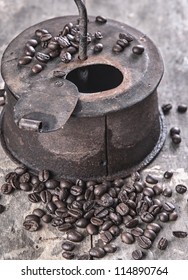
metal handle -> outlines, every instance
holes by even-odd
[[[80,0],[74,0],[78,8],[79,12],[80,19],[79,23],[80,33],[79,52],[79,59],[82,60],[86,60],[87,58],[87,27],[88,21],[87,12],[84,1]]]

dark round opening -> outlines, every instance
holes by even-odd
[[[110,65],[100,64],[96,64],[94,65],[90,65],[77,68],[73,70],[67,75],[66,79],[70,81],[75,84],[78,88],[79,92],[86,93],[92,93],[99,92],[112,89],[115,88],[120,85],[123,80],[123,74],[116,68]]]

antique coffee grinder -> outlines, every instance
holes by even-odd
[[[14,161],[22,163],[35,173],[42,169],[47,169],[53,172],[56,178],[79,179],[112,179],[118,176],[124,177],[148,164],[159,152],[165,140],[165,131],[163,117],[158,107],[157,89],[163,74],[163,62],[158,50],[151,40],[143,33],[125,24],[99,16],[95,17],[87,17],[86,8],[82,0],[75,0],[79,11],[79,16],[67,16],[51,19],[30,27],[17,36],[8,46],[2,58],[1,69],[5,85],[1,93],[0,101],[1,105],[5,103],[1,116],[1,140],[3,148]]]

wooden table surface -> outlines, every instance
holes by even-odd
[[[172,230],[181,230],[188,231],[188,194],[180,195],[175,192],[175,187],[178,183],[182,183],[188,186],[188,112],[184,114],[177,113],[177,106],[183,103],[188,105],[188,49],[187,45],[188,31],[188,0],[155,0],[157,1],[145,0],[140,1],[134,0],[130,1],[126,0],[87,0],[86,2],[89,15],[100,15],[123,22],[136,28],[145,33],[153,40],[160,50],[165,64],[165,73],[162,81],[158,89],[159,105],[167,103],[171,103],[173,107],[169,115],[165,117],[168,132],[172,126],[177,126],[181,129],[182,143],[177,146],[173,145],[168,134],[165,144],[159,155],[142,173],[143,177],[149,173],[158,177],[160,182],[163,186],[170,186],[173,191],[173,197],[163,199],[173,202],[176,206],[179,216],[177,221],[164,224],[163,228],[153,245],[151,249],[147,251],[145,259],[188,259],[188,244],[187,239],[178,239],[172,236]],[[0,217],[0,259],[62,259],[61,252],[62,254],[61,244],[65,237],[54,228],[49,226],[44,226],[43,229],[35,233],[30,233],[23,230],[22,226],[24,214],[31,212],[35,207],[29,203],[25,194],[20,192],[15,192],[12,196],[1,196],[0,203],[6,205],[6,210]],[[28,27],[38,22],[54,17],[73,14],[77,14],[77,10],[74,1],[56,0],[43,1],[5,0],[0,0],[0,57],[1,57],[7,45],[15,36]],[[131,259],[131,253],[134,248],[138,248],[136,244],[130,245],[123,244],[118,237],[113,243],[120,247],[114,255],[108,255],[103,259]],[[4,175],[8,172],[13,170],[15,165],[6,155],[0,146],[0,185],[4,182]],[[88,237],[75,249],[81,253],[87,253],[92,243],[94,244],[98,237],[91,239]],[[161,251],[156,247],[157,241],[163,236],[169,240],[169,245],[167,250]],[[167,183],[163,178],[163,173],[167,170],[174,170],[174,177]],[[0,76],[0,87],[3,88],[3,81]]]

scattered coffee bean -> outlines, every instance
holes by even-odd
[[[90,223],[91,224],[88,224],[86,228],[87,232],[91,235],[97,235],[99,231],[97,226],[94,225]]]
[[[5,211],[5,207],[1,204],[0,205],[0,214],[4,212]]]
[[[166,197],[171,197],[172,195],[172,189],[170,187],[166,187],[163,191],[163,195]]]
[[[95,35],[95,39],[99,40],[103,38],[103,36],[101,32],[100,31],[96,31],[98,32],[95,32],[94,37]]]
[[[111,231],[105,231],[101,233],[100,232],[100,237],[103,242],[106,243],[110,243],[112,241],[113,237],[111,233],[109,232]]]
[[[46,188],[49,189],[54,189],[58,187],[59,186],[59,182],[57,180],[53,179],[48,179],[45,183]]]
[[[104,24],[108,21],[107,20],[105,17],[101,16],[97,16],[96,18],[96,22],[100,24]]]
[[[165,212],[163,212],[159,214],[159,218],[161,222],[168,222],[169,221],[169,217],[167,213]]]
[[[128,228],[134,228],[135,227],[139,224],[139,220],[137,218],[133,218],[135,219],[132,219],[126,223],[124,222],[125,223],[125,227]]]
[[[52,198],[52,196],[51,192],[50,192],[47,190],[43,190],[42,192],[41,190],[40,197],[43,203],[47,203],[51,202]]]
[[[136,227],[131,230],[131,234],[136,237],[143,235],[144,231],[143,229],[139,227]]]
[[[23,225],[24,229],[28,231],[33,232],[38,230],[40,226],[39,227],[39,223],[34,220],[26,220],[28,221],[24,221]]]
[[[146,229],[151,230],[152,230],[156,233],[159,233],[160,229],[161,231],[161,226],[159,224],[155,223],[149,223],[151,224],[147,224]]]
[[[116,212],[123,216],[127,215],[129,212],[129,208],[125,203],[121,203],[117,205],[116,208]]]
[[[162,194],[163,190],[163,187],[157,184],[158,185],[154,185],[153,188],[153,190],[155,194],[155,195],[159,195]]]
[[[86,254],[82,254],[84,255],[78,255],[77,258],[79,260],[91,260],[91,256]]]
[[[178,215],[176,211],[173,211],[173,212],[169,214],[169,221],[176,221],[178,217]]]
[[[40,37],[44,34],[48,34],[49,33],[48,30],[44,29],[38,29],[35,31],[35,35],[38,37]]]
[[[127,232],[123,232],[121,235],[121,238],[122,242],[127,243],[125,244],[130,244],[134,243],[135,239],[133,235],[131,233]]]
[[[145,187],[143,190],[144,195],[149,197],[153,197],[155,194],[155,193],[153,189],[149,187]]]
[[[38,177],[41,182],[46,182],[49,178],[50,174],[48,170],[41,170],[39,173]]]
[[[163,176],[164,176],[165,179],[171,179],[173,175],[173,172],[171,171],[166,171]]]
[[[138,249],[136,251],[135,249],[132,253],[132,258],[136,260],[141,260],[142,259],[144,255],[142,251]]]
[[[121,39],[117,40],[116,44],[120,45],[123,49],[127,47],[128,45],[129,47],[129,42],[125,39]]]
[[[27,56],[31,56],[32,58],[35,54],[35,48],[30,45],[31,46],[26,46],[25,49],[25,55]]]
[[[69,223],[66,223],[62,224],[62,225],[58,227],[58,230],[61,232],[66,232],[74,227],[73,226],[73,225]],[[69,240],[72,241],[74,240]]]
[[[177,127],[172,127],[170,130],[170,136],[173,136],[175,134],[180,134],[180,129]]]
[[[72,59],[72,57],[70,53],[69,52],[65,52],[65,54],[61,56],[61,61],[65,63],[69,63]]]
[[[157,179],[151,175],[149,173],[146,177],[146,179],[145,179],[147,183],[151,184],[155,184],[154,185],[158,183],[158,179]]]
[[[39,208],[37,208],[33,210],[33,214],[41,218],[45,215],[45,211]]]
[[[19,177],[19,182],[22,183],[28,183],[29,182],[31,177],[29,172],[27,172],[23,174]]]
[[[183,238],[187,237],[188,233],[184,231],[173,231],[172,233],[175,237],[179,238]]]
[[[12,192],[13,188],[11,184],[10,183],[6,183],[2,185],[1,188],[1,193],[4,194],[10,194]]]
[[[175,134],[172,136],[172,140],[174,144],[180,144],[182,140],[180,135],[179,134]]]
[[[98,53],[102,51],[103,49],[103,44],[101,43],[97,43],[94,47],[93,51],[95,52],[93,53]]]
[[[67,238],[69,241],[76,242],[81,242],[83,240],[84,236],[83,234],[75,230],[71,230],[67,232]]]
[[[71,242],[67,241],[64,241],[62,244],[62,249],[66,251],[73,251],[75,248],[75,244]]]
[[[75,256],[74,253],[66,251],[62,253],[62,255],[65,259],[72,260],[74,257]]]
[[[144,231],[144,236],[148,237],[152,242],[156,237],[157,235],[153,230],[149,229],[151,230],[147,229]]]
[[[186,186],[182,184],[177,184],[179,185],[176,185],[175,189],[177,193],[182,194],[183,194],[187,191],[187,187]]]
[[[89,252],[90,256],[92,257],[99,258],[103,258],[106,254],[105,250],[103,248],[99,247],[94,247],[90,249]]]
[[[123,51],[123,49],[119,44],[115,44],[112,49],[114,51],[112,52],[119,53]]]
[[[168,212],[173,212],[175,210],[175,206],[171,203],[169,202],[165,202],[163,205],[163,209]]]
[[[152,243],[152,242],[148,237],[144,236],[140,236],[138,237],[137,238],[137,242],[140,247],[144,249],[149,249],[151,247]]]
[[[185,113],[187,110],[187,105],[183,104],[179,105],[178,105],[177,109],[178,113]]]
[[[120,33],[119,36],[120,39],[124,39],[128,41],[129,42],[133,41],[134,39],[134,38],[131,34],[127,33]]]
[[[116,246],[112,244],[106,244],[103,248],[106,253],[113,253],[117,251],[117,246]]]
[[[39,200],[41,200],[39,195],[36,193],[32,193],[28,195],[28,197],[29,201],[33,203],[37,203],[41,201]]]
[[[53,36],[49,33],[45,33],[47,34],[42,34],[42,36],[40,38],[41,42],[45,42],[50,40],[52,37]]]
[[[39,52],[37,52],[35,56],[38,61],[43,63],[47,63],[50,59],[50,56],[47,54]]]
[[[33,214],[30,214],[25,217],[25,221],[37,221],[35,222],[40,223],[40,219],[37,215]]]
[[[35,39],[31,39],[27,41],[26,46],[31,46],[35,48],[38,44],[38,41]]]
[[[55,212],[57,208],[57,206],[51,201],[47,203],[46,206],[47,211],[51,214],[55,214]]]
[[[168,244],[168,240],[166,238],[162,237],[159,241],[157,245],[157,247],[161,250],[165,250],[167,248]]]
[[[16,167],[14,171],[14,172],[20,176],[27,172],[27,167],[23,165],[19,165],[21,166]]]
[[[132,52],[137,55],[141,55],[144,51],[145,50],[143,46],[141,45],[137,45],[132,48]]]
[[[165,115],[167,115],[170,111],[172,109],[172,105],[170,104],[163,104],[165,105],[161,105],[163,106],[161,107],[164,114]]]
[[[21,183],[20,185],[20,189],[27,192],[32,190],[32,185],[31,187],[30,183]]]
[[[28,56],[23,56],[23,57],[19,59],[18,63],[21,67],[21,65],[25,65],[29,64],[32,60],[32,57],[27,55]]]
[[[141,220],[146,223],[151,223],[154,219],[154,217],[151,213],[147,212],[143,212],[140,217],[141,217]]]
[[[32,68],[33,69],[31,69],[34,74],[40,73],[43,69],[43,66],[39,64],[35,64]]]
[[[100,226],[103,225],[103,220],[96,217],[92,217],[90,221],[91,221],[92,224],[96,226]]]

